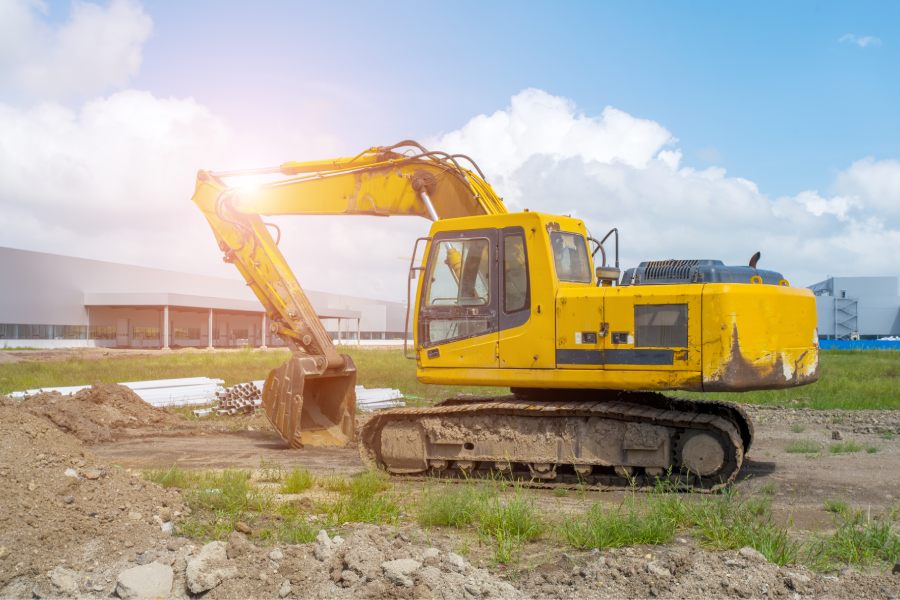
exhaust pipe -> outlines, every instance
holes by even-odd
[[[295,355],[279,367],[270,372],[265,382],[262,395],[262,404],[267,418],[285,442],[292,448],[330,446],[344,446],[354,440],[356,403],[355,390],[357,372],[352,359],[345,354],[343,369],[336,371],[328,371],[320,374],[312,357]]]

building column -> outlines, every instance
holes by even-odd
[[[165,305],[163,308],[163,341],[162,350],[169,350],[169,306]]]
[[[267,349],[267,314],[263,311],[262,318],[261,341],[261,349]]]
[[[361,333],[360,322],[361,320],[358,316],[357,321],[357,346],[361,346]]]
[[[213,347],[213,310],[211,307],[208,312],[208,344],[207,349],[212,351]]]

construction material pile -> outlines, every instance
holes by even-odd
[[[262,394],[263,380],[246,383],[240,383],[216,392],[217,404],[215,410],[216,414],[221,415],[252,414],[262,403]]]

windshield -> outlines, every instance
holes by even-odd
[[[486,305],[489,301],[490,257],[488,240],[483,238],[438,242],[436,247],[434,265],[428,287],[426,298],[427,305]]]
[[[585,240],[583,236],[573,233],[553,231],[550,235],[557,275],[559,280],[566,282],[591,283],[592,279]]]

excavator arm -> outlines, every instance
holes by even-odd
[[[431,220],[507,212],[503,202],[494,192],[475,163],[466,156],[429,151],[415,142],[406,141],[387,147],[373,147],[352,157],[310,162],[290,162],[271,168],[222,172],[199,171],[193,199],[209,222],[226,262],[233,263],[262,304],[270,321],[270,330],[286,341],[294,353],[291,359],[268,375],[263,394],[264,410],[272,423],[289,445],[342,445],[353,438],[355,406],[355,368],[350,357],[338,353],[313,307],[278,248],[280,229],[262,220],[264,215],[331,215],[420,216]],[[248,179],[256,180],[256,185],[244,185]]]

